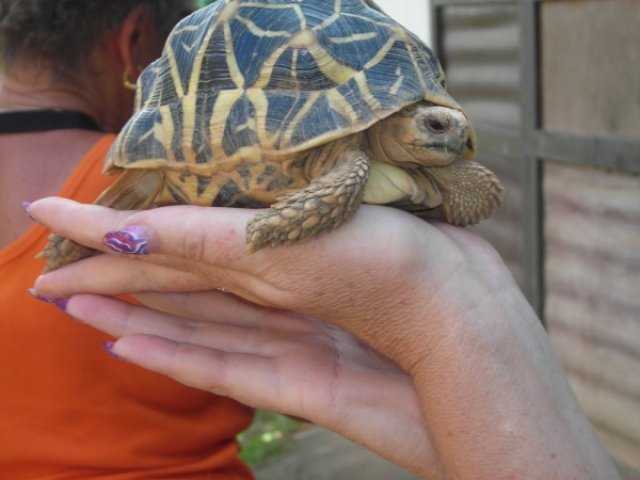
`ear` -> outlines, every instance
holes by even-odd
[[[148,6],[144,4],[140,4],[131,10],[126,16],[116,33],[116,49],[125,70],[129,72],[129,80],[134,83],[142,69],[160,54],[161,47],[157,30],[153,15]]]

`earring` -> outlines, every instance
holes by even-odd
[[[129,79],[129,69],[130,68],[126,67],[123,74],[123,85],[125,88],[129,90],[136,91],[137,87],[135,83],[132,83]]]

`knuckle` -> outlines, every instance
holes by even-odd
[[[203,262],[205,259],[206,246],[209,244],[207,236],[203,231],[195,231],[186,233],[182,237],[180,257],[181,256],[188,260],[196,262]]]

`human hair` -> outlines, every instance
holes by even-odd
[[[154,16],[159,30],[163,35],[167,35],[182,13],[180,9],[185,2],[180,0],[0,0],[0,54],[5,68],[9,68],[18,61],[26,58],[31,61],[46,62],[55,78],[63,77],[88,58],[89,54],[107,31],[117,28],[131,10],[141,4],[147,4]]]

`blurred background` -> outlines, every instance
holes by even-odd
[[[636,0],[563,0],[545,1],[431,0],[432,44],[447,71],[450,91],[470,115],[479,132],[479,160],[494,169],[507,188],[506,202],[496,217],[476,229],[494,244],[508,263],[518,283],[540,315],[576,393],[606,447],[618,463],[625,478],[640,478],[640,267],[640,3]]]
[[[433,47],[447,72],[450,93],[465,107],[479,134],[479,159],[497,173],[507,188],[506,203],[495,218],[485,222],[475,229],[492,242],[507,262],[521,288],[542,319],[577,395],[601,438],[618,465],[624,479],[640,479],[640,0],[375,0],[389,14]],[[260,452],[283,439],[284,457],[258,454],[258,479],[350,479],[387,480],[412,478],[332,435],[265,414],[258,417],[259,434],[246,438]]]

